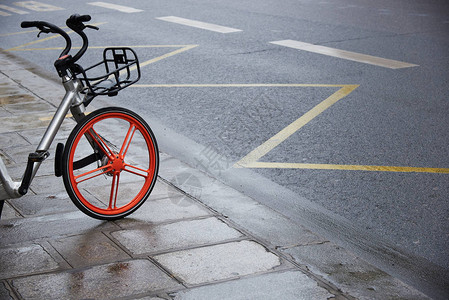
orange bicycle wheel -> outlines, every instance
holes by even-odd
[[[94,218],[105,220],[113,220],[121,218],[132,213],[142,205],[151,193],[157,178],[159,162],[159,153],[155,137],[147,123],[137,114],[127,109],[115,107],[109,107],[94,111],[78,123],[71,133],[66,143],[63,155],[62,173],[65,187],[72,201],[81,211]]]

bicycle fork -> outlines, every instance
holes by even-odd
[[[82,89],[82,85],[77,79],[73,79],[68,76],[64,76],[62,79],[62,83],[66,91],[66,93],[61,103],[57,109],[35,152],[29,154],[28,159],[27,166],[20,185],[14,192],[14,196],[19,197],[25,195],[28,191],[28,189],[41,164],[49,155],[48,150],[64,120],[65,117],[70,109],[74,118],[77,122],[83,118],[84,116],[85,107],[79,93]]]

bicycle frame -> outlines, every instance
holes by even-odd
[[[26,194],[30,185],[36,174],[41,164],[48,156],[48,151],[69,110],[70,110],[74,118],[77,122],[83,118],[85,110],[84,102],[80,95],[80,91],[83,89],[83,85],[78,78],[72,78],[68,76],[64,76],[61,80],[66,92],[65,95],[55,113],[34,153],[29,154],[27,166],[20,182],[13,181],[9,175],[6,167],[2,159],[0,159],[0,178],[1,182],[0,189],[0,201],[10,198],[18,198]]]

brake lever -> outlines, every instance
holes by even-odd
[[[85,25],[85,27],[96,30],[99,30],[99,28],[95,26],[91,25]]]
[[[48,28],[43,27],[45,26],[41,26],[37,28],[40,30],[37,36],[39,38],[41,33],[45,33],[47,34],[51,32],[52,31]]]
[[[47,30],[40,30],[37,36],[39,38],[41,33],[46,33],[47,34],[51,32]]]

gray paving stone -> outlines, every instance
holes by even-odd
[[[168,197],[168,190],[174,190],[174,188],[170,187],[164,182],[160,180],[157,180],[152,192],[151,193],[148,199],[149,201],[153,201],[165,199]]]
[[[48,176],[43,176],[35,177],[31,183],[30,188],[35,194],[40,195],[46,195],[46,196],[58,194],[65,191],[65,188],[62,177],[57,177],[52,174]],[[48,164],[53,164],[53,161],[44,161]]]
[[[251,233],[268,241],[275,247],[289,247],[297,245],[304,245],[324,242],[324,239],[301,226],[291,221],[285,217],[263,205],[255,204],[242,207],[240,204],[233,207],[230,204],[225,213],[237,224],[241,226]]]
[[[18,116],[2,117],[2,125],[0,128],[0,132],[4,133],[5,132],[22,131],[30,128],[47,127],[50,121],[45,120],[41,120],[40,117],[46,117],[46,115],[39,115],[31,114],[29,115],[22,115]]]
[[[411,287],[406,285],[397,279],[378,269],[340,247],[331,243],[326,243],[319,245],[300,246],[285,250],[285,252],[292,256],[296,261],[309,267],[312,272],[320,274],[326,279],[334,283],[345,292],[359,299],[428,299],[426,296]]]
[[[55,137],[53,144],[54,146],[58,142],[63,142],[65,145],[65,141],[68,137],[75,126],[76,122],[69,118],[65,118],[62,124]],[[19,132],[20,135],[33,145],[37,146],[41,140],[46,128],[40,128],[36,129],[32,129],[24,130]],[[47,117],[52,117],[51,112]]]
[[[164,289],[175,289],[180,285],[148,260],[131,260],[133,261],[119,262],[105,265],[97,266],[81,270],[73,270],[57,273],[32,276],[16,279],[11,282],[13,286],[24,299],[110,299],[124,297],[141,294]]]
[[[226,299],[229,300],[257,300],[261,299],[268,300],[272,299],[276,300],[280,299],[285,300],[320,300],[333,298],[335,296],[329,293],[326,289],[318,286],[316,282],[301,272],[297,271],[289,271],[280,273],[271,273],[249,278],[245,278],[238,280],[210,285],[179,292],[175,294],[175,300],[195,300],[199,299],[218,300]]]
[[[16,163],[11,160],[11,164],[7,165],[8,173],[10,174],[11,178],[15,179],[16,181],[20,181],[23,176],[24,172],[26,168],[26,163],[22,162],[23,163]],[[43,176],[48,176],[50,175],[54,177],[54,160],[50,159],[46,159],[41,165],[36,175],[35,179],[36,179]],[[32,184],[35,183],[33,179]],[[1,149],[0,151],[0,156],[1,154]]]
[[[55,107],[45,102],[40,102],[34,101],[36,102],[29,102],[19,103],[9,104],[5,106],[4,106],[6,110],[14,114],[28,114],[31,112],[29,111],[40,113],[44,113],[52,111],[55,111]]]
[[[27,146],[31,144],[23,137],[16,132],[12,132],[10,133],[6,133],[0,134],[0,148],[5,148],[13,146],[18,147]]]
[[[220,280],[229,279],[260,272],[265,272],[281,265],[280,258],[266,250],[263,246],[251,241],[241,241],[217,245],[169,253],[155,256],[154,259],[176,276],[188,285],[193,285]]]
[[[221,221],[215,218],[207,218],[207,219],[184,221],[169,224],[154,226],[149,226],[139,229],[130,229],[115,232],[111,235],[125,247],[134,254],[138,254],[159,252],[169,250],[215,243],[237,238],[242,237],[241,233],[231,228]]]
[[[5,300],[12,300],[15,298],[12,298],[11,293],[6,287],[5,284],[5,282],[0,281],[0,299]]]
[[[105,222],[91,218],[81,212],[77,211],[75,212],[65,213],[29,218],[10,220],[0,220],[0,247],[22,242],[71,234],[81,234],[95,231],[108,230],[113,230],[119,228],[112,222]]]
[[[197,170],[193,169],[188,169],[186,165],[179,161],[173,158],[165,158],[164,161],[169,169],[167,172],[180,169],[180,172],[189,173],[196,178],[201,184],[201,192],[198,198],[204,203],[220,213],[227,216],[239,225],[258,237],[262,237],[274,246],[283,247],[290,247],[296,245],[300,245],[317,243],[321,243],[325,241],[323,238],[309,231],[269,208],[260,204],[236,190],[220,183],[216,180]],[[176,178],[176,174],[169,174],[174,178]],[[171,177],[164,177],[171,180]],[[174,180],[173,184],[178,184]]]
[[[51,241],[50,243],[66,260],[72,267],[77,268],[85,266],[106,263],[128,259],[130,258],[124,251],[119,248],[101,232],[93,232],[88,234],[72,236]]]
[[[122,227],[128,227],[148,223],[158,223],[179,220],[189,218],[194,218],[211,215],[211,212],[195,202],[189,199],[187,203],[180,205],[172,198],[164,198],[164,199],[153,201],[148,200],[134,213],[129,217],[116,222]]]
[[[2,66],[2,70],[5,71],[9,71],[18,69],[19,67],[14,61],[10,59],[5,55],[3,54],[0,58],[0,62]],[[0,82],[11,82],[11,79],[10,79],[2,74],[0,78],[1,80]]]
[[[9,200],[5,202],[4,205],[1,216],[1,220],[6,220],[18,218],[21,218],[20,214],[7,202],[12,200]]]
[[[2,65],[2,72],[7,70],[6,74],[10,77],[15,79],[19,83],[27,89],[33,91],[34,94],[50,103],[54,105],[58,105],[63,97],[64,95],[64,89],[61,85],[49,80],[44,80],[41,76],[24,69],[20,66],[16,65],[11,65],[9,70]]]
[[[175,184],[176,182],[177,181],[173,180],[178,175],[185,172],[190,172],[190,168],[186,165],[182,163],[178,160],[170,156],[160,156],[160,166],[159,175],[165,179],[166,179]]]
[[[0,149],[0,157],[3,161],[5,165],[9,167],[9,166],[14,164],[15,163],[14,161],[4,150]]]
[[[11,146],[13,147],[3,147],[2,149],[8,156],[12,158],[14,162],[22,165],[25,170],[27,159],[28,159],[28,155],[36,150],[37,145],[30,145],[22,146],[18,147],[14,145]],[[50,150],[53,151],[54,147]]]
[[[0,107],[0,117],[10,117],[11,115],[11,113],[7,111],[2,107]]]
[[[40,195],[36,195],[28,194],[20,198],[14,199],[10,199],[9,201],[20,213],[26,217],[37,216],[61,213],[73,211],[77,211],[78,210],[72,202],[65,191],[54,194]]]
[[[32,245],[14,248],[6,248],[0,249],[0,279],[12,278],[16,276],[39,272],[55,270],[59,268],[58,263],[45,251],[43,247],[37,244],[30,244]]]

